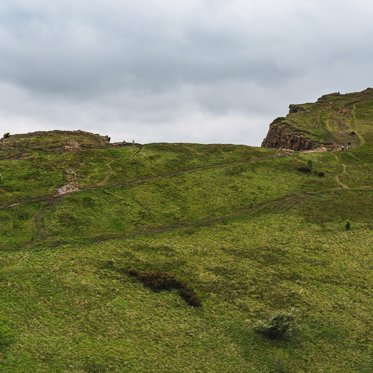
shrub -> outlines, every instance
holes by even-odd
[[[351,229],[351,225],[349,221],[347,221],[345,225],[345,230],[348,231]]]
[[[129,269],[128,274],[135,277],[143,283],[145,287],[152,289],[153,291],[170,290],[175,289],[179,291],[179,295],[192,307],[200,307],[201,303],[199,298],[197,294],[182,281],[178,279],[171,274],[166,272],[150,271],[146,271],[142,272],[135,269]]]
[[[311,171],[311,169],[307,167],[300,167],[299,166],[298,171],[306,173],[310,173]]]
[[[314,169],[314,165],[312,160],[308,160],[307,163],[307,165],[305,166],[298,167],[297,170],[304,173],[313,173]]]
[[[321,171],[319,172],[318,173],[319,178],[320,177],[324,177],[325,176],[325,172]]]
[[[4,133],[3,138],[4,139],[9,138],[10,137],[10,133],[8,132],[9,133]]]
[[[261,321],[257,323],[254,327],[254,331],[265,336],[266,337],[272,339],[282,339],[292,334],[295,330],[297,326],[293,310],[289,312],[280,312],[271,317],[268,321]]]
[[[191,289],[187,287],[180,289],[179,293],[182,299],[184,299],[186,303],[193,307],[201,307],[201,302],[197,294]]]

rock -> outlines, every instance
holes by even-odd
[[[80,190],[76,184],[72,182],[71,182],[57,189],[57,193],[60,195],[72,193],[76,192]]]
[[[296,105],[293,104],[289,105],[289,113],[296,113],[301,111],[305,111],[307,110],[303,107],[299,105]]]
[[[67,151],[76,151],[80,150],[81,146],[80,145],[76,140],[71,139],[69,140],[68,140],[66,145],[64,146],[64,150]]]
[[[320,143],[309,138],[308,138],[302,133],[287,123],[283,121],[285,118],[278,118],[273,122],[271,123],[269,132],[265,138],[262,143],[262,147],[272,148],[289,149],[297,151],[312,150],[320,147],[322,145]]]
[[[57,189],[57,193],[60,195],[72,193],[76,192],[80,190],[78,186],[77,175],[77,174],[73,169],[69,168],[65,170],[67,182],[68,183]]]

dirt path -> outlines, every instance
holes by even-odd
[[[156,227],[145,227],[139,231],[123,233],[124,234],[102,235],[90,239],[86,239],[88,242],[93,241],[103,241],[120,238],[132,237],[143,234],[160,233],[175,229],[210,225],[241,216],[249,216],[258,212],[273,211],[283,211],[291,208],[311,196],[316,195],[347,191],[371,191],[373,186],[363,186],[356,188],[352,188],[340,181],[339,177],[346,173],[347,166],[342,162],[343,170],[341,174],[336,175],[337,187],[314,192],[295,193],[259,203],[240,209],[234,210],[227,214],[218,216],[212,216],[203,217],[194,221],[180,221],[167,225]],[[82,191],[110,188],[113,187],[128,187],[144,183],[157,181],[162,179],[205,170],[225,167],[234,164],[246,162],[258,162],[258,159],[241,159],[207,166],[201,166],[185,170],[177,171],[165,174],[135,179],[125,182],[108,185],[97,185],[83,189]],[[45,195],[16,202],[6,205],[0,206],[0,209],[11,208],[22,204],[38,202],[46,202],[34,216],[35,240],[30,245],[30,247],[43,238],[43,222],[47,209],[65,197],[65,195],[55,195]],[[105,178],[108,180],[112,172],[111,166],[107,165],[109,170]],[[332,153],[338,162],[340,162],[336,153]],[[65,242],[77,242],[76,238]],[[266,161],[271,157],[259,160]],[[66,241],[58,241],[59,245]]]
[[[34,225],[35,235],[33,236],[33,240],[37,239],[41,239],[43,236],[44,231],[43,230],[44,223],[44,219],[47,209],[56,204],[57,200],[61,198],[61,196],[54,196],[47,200],[34,216]]]
[[[331,126],[330,125],[330,118],[332,114],[331,112],[326,120],[325,118],[324,124],[325,123],[326,128],[329,132],[331,135],[333,132],[333,130]],[[321,112],[320,115],[320,122],[322,122],[321,117]]]
[[[365,144],[365,140],[363,136],[362,136],[358,130],[358,128],[356,122],[356,104],[353,104],[352,107],[352,115],[354,127],[353,129],[354,131],[358,137],[361,145]]]
[[[104,242],[117,239],[121,239],[134,238],[139,236],[165,233],[172,230],[199,227],[207,226],[220,223],[237,218],[242,217],[248,218],[256,213],[276,211],[285,211],[290,209],[306,199],[316,195],[330,194],[348,192],[371,192],[373,188],[372,184],[348,189],[339,187],[335,188],[331,188],[316,192],[312,192],[296,193],[268,201],[264,201],[260,203],[243,208],[234,210],[227,214],[215,216],[208,216],[192,221],[179,221],[166,225],[151,227],[143,227],[142,229],[131,232],[127,232],[115,234],[103,234],[95,237],[78,239],[74,238],[62,240],[58,239],[47,243],[43,241],[43,215],[47,207],[48,203],[44,206],[37,217],[38,220],[36,228],[38,230],[33,240],[25,243],[13,246],[8,246],[1,250],[18,250],[31,249],[39,246],[43,242],[43,248],[52,248],[67,244],[82,244]],[[62,198],[62,195],[53,201],[49,201],[50,204],[56,203],[58,198]]]
[[[103,180],[97,184],[97,186],[101,186],[106,185],[108,181],[112,175],[113,171],[111,165],[112,161],[108,162],[107,161],[106,165],[108,169],[108,171],[105,176]]]
[[[340,162],[340,161],[336,153],[333,153],[334,156],[338,163],[341,163],[343,170],[341,174],[337,174],[335,177],[337,183],[341,188],[346,190],[351,188],[347,185],[342,182],[341,183],[340,177],[346,174],[346,171],[347,167],[344,163]]]
[[[359,161],[360,163],[361,161],[362,160],[350,152],[348,151],[347,150],[345,154],[347,154],[347,155],[355,160]]]
[[[207,166],[200,166],[188,169],[152,176],[146,176],[115,183],[111,184],[104,184],[100,185],[98,184],[79,188],[81,189],[75,191],[73,193],[112,188],[124,188],[146,183],[157,181],[168,178],[175,177],[185,174],[199,172],[211,169],[215,169],[227,167],[234,164],[244,163],[263,162],[283,155],[276,154],[268,157],[259,159],[253,158],[250,159],[244,158],[231,161],[227,161]],[[4,205],[0,205],[0,210],[11,208],[21,205],[34,202],[41,202],[60,195],[62,197],[66,195],[57,193],[55,194],[42,195],[37,197],[21,199]],[[106,176],[110,177],[109,172]]]
[[[0,161],[12,160],[27,159],[28,157],[31,153],[29,152],[21,152],[16,154],[10,155],[3,157],[0,158]]]
[[[340,175],[336,175],[336,180],[339,185],[344,189],[349,189],[349,186],[348,186],[340,181],[339,177]],[[346,166],[343,162],[342,164],[343,168],[343,171],[341,175],[343,175],[346,173]]]
[[[151,227],[144,227],[138,231],[114,234],[105,234],[90,238],[63,240],[59,240],[47,243],[49,248],[72,243],[76,244],[104,242],[117,239],[129,239],[144,235],[160,234],[179,229],[204,227],[220,223],[237,218],[243,217],[248,218],[253,215],[260,212],[283,211],[288,210],[309,198],[315,195],[332,194],[338,192],[356,192],[373,191],[373,186],[368,185],[346,190],[345,188],[331,188],[323,191],[298,193],[281,197],[273,200],[263,202],[240,209],[233,210],[227,214],[215,216],[208,216],[192,221],[179,221],[166,225]],[[21,247],[31,248],[38,242],[31,242]]]

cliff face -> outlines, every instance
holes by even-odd
[[[270,126],[269,132],[265,138],[262,143],[262,147],[273,148],[278,148],[289,149],[297,151],[311,150],[319,147],[322,145],[318,142],[308,138],[302,133],[285,122],[282,121],[286,118],[277,118]]]

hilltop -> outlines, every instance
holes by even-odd
[[[53,131],[8,136],[0,141],[0,372],[74,372],[78,373],[155,372],[231,372],[276,373],[321,372],[371,373],[371,357],[372,274],[373,182],[373,112],[372,89],[360,93],[326,95],[313,104],[291,105],[291,114],[273,123],[263,147],[209,144],[146,144],[110,143],[109,137],[80,131]],[[255,325],[271,316],[292,310],[299,325],[297,333],[285,339],[271,339],[255,332]],[[279,148],[294,149],[294,135],[313,144],[302,149],[325,147],[328,151],[297,152]],[[345,142],[352,144],[348,150],[340,151]],[[287,138],[281,127],[292,133]]]
[[[270,126],[270,130],[267,136],[264,140],[262,146],[273,148],[286,148],[296,150],[309,150],[323,147],[332,150],[347,146],[354,147],[361,145],[366,141],[372,142],[373,100],[373,89],[369,88],[361,92],[347,94],[333,93],[320,97],[316,103],[311,103],[292,105],[289,106],[289,114],[285,117],[277,118]]]

